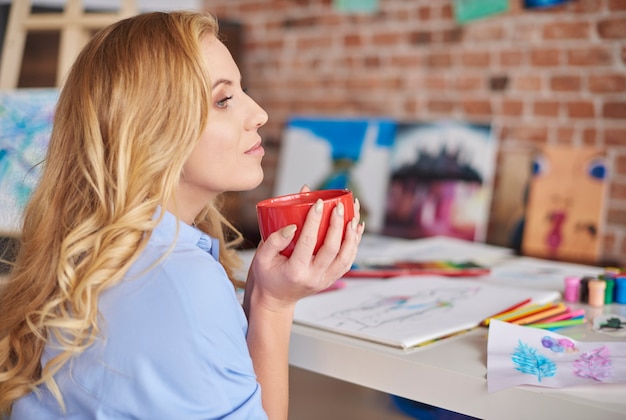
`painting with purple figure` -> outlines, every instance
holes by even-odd
[[[51,132],[53,115],[58,96],[58,89],[19,89],[0,92],[0,233],[7,235],[14,235],[20,230],[23,211],[32,191],[39,179],[40,173],[40,164],[44,159]]]
[[[366,222],[366,229],[370,232],[378,233],[382,224],[385,196],[388,179],[389,150],[394,139],[395,121],[373,117],[339,117],[293,116],[286,124],[283,134],[274,193],[277,196],[297,192],[305,183],[312,189],[350,189],[361,204],[361,216]]]
[[[489,326],[487,372],[488,391],[492,392],[518,385],[533,385],[554,388],[604,383],[626,383],[626,342],[620,341],[594,342],[581,342],[549,330],[517,325],[493,319]]]
[[[425,123],[403,123],[398,125],[390,159],[390,177],[387,194],[383,234],[408,238],[419,238],[441,235],[476,241],[485,241],[491,200],[497,145],[489,125],[450,121]]]

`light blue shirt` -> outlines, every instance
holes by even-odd
[[[144,251],[121,282],[102,293],[99,300],[101,337],[83,353],[72,358],[55,377],[65,401],[67,412],[63,415],[57,402],[44,385],[38,395],[32,392],[14,403],[11,419],[30,420],[63,418],[68,419],[218,419],[268,419],[261,405],[261,391],[254,372],[246,341],[247,321],[232,285],[218,260],[218,241],[181,222],[174,248],[166,255],[176,235],[176,218],[166,212],[163,220],[153,233]],[[58,352],[48,344],[41,359],[43,365]],[[157,262],[165,254],[164,260]]]

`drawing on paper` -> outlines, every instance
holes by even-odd
[[[45,156],[52,126],[52,120],[59,91],[55,89],[20,89],[0,92],[0,233],[14,234],[20,230],[22,213],[32,191],[39,179],[40,173],[40,164]]]
[[[391,153],[390,176],[386,204],[383,234],[411,238],[420,238],[440,235],[470,240],[485,241],[495,167],[496,143],[491,134],[491,127],[487,125],[442,121],[434,123],[404,123],[398,125]]]
[[[582,342],[554,333],[546,333],[545,330],[516,325],[510,323],[494,320],[489,324],[488,355],[488,391],[492,392],[508,387],[526,384],[555,388],[602,383],[626,383],[626,342],[615,341],[601,342]]]
[[[339,327],[349,327],[356,330],[381,327],[387,324],[393,324],[397,325],[424,317],[426,315],[435,315],[439,312],[446,311],[453,308],[455,301],[469,298],[478,292],[480,288],[473,287],[450,289],[446,288],[421,291],[411,295],[399,295],[381,296],[365,301],[354,306],[331,313],[327,320]]]
[[[589,378],[601,383],[612,375],[612,365],[610,351],[606,346],[602,346],[602,347],[594,349],[583,354],[572,363],[573,373],[577,376],[583,378]]]
[[[543,378],[555,376],[557,371],[557,366],[551,359],[541,354],[539,354],[537,349],[531,347],[519,340],[518,345],[511,357],[511,359],[517,370],[525,374],[533,375],[537,377],[538,382],[542,382]]]

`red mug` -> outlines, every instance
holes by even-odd
[[[354,218],[354,201],[352,192],[348,190],[317,190],[286,195],[267,199],[257,203],[256,208],[261,237],[265,240],[272,233],[290,224],[295,224],[297,228],[293,241],[280,253],[288,257],[292,254],[295,245],[300,235],[301,230],[309,210],[315,204],[318,199],[323,199],[323,205],[322,218],[318,232],[317,242],[314,249],[314,255],[323,244],[329,225],[332,211],[339,202],[343,203],[344,209],[344,226]]]

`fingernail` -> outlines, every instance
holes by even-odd
[[[292,237],[297,229],[297,226],[294,224],[292,224],[282,228],[280,232],[283,237],[286,238]]]
[[[344,215],[344,206],[341,202],[337,204],[336,209],[337,215],[343,217]]]
[[[360,202],[358,198],[356,198],[354,203],[355,213],[358,213],[360,210]]]
[[[352,230],[356,230],[356,229],[358,225],[358,221],[356,217],[352,219],[351,224],[351,228]]]
[[[323,201],[322,199],[318,199],[315,204],[314,208],[316,212],[321,213],[322,213],[323,207]]]

